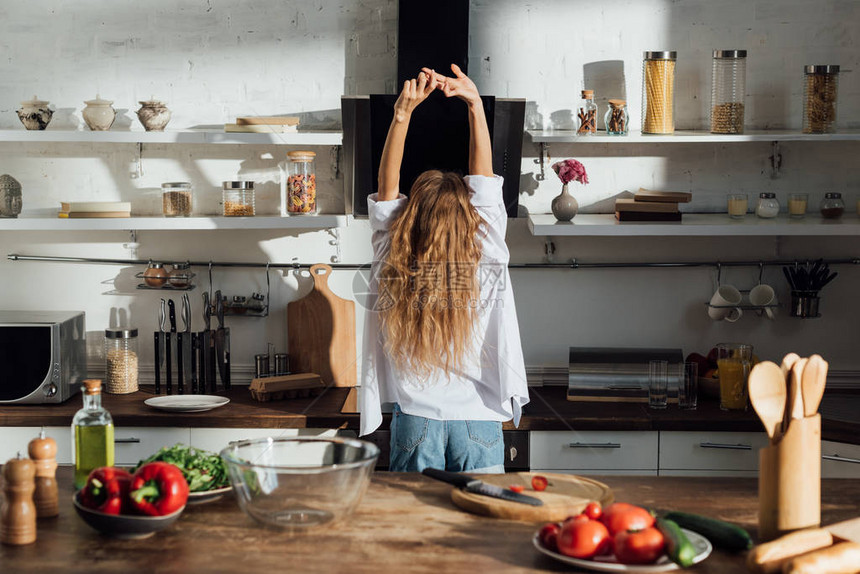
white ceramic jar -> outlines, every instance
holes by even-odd
[[[110,129],[116,117],[116,112],[112,106],[112,101],[102,99],[97,95],[96,99],[83,102],[87,105],[82,111],[82,115],[88,127],[94,131],[106,131]]]
[[[48,108],[49,101],[38,100],[36,96],[31,100],[21,102],[22,107],[17,112],[18,117],[27,130],[44,130],[50,122],[52,117],[53,111]]]

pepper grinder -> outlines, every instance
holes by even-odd
[[[58,488],[55,475],[57,467],[56,457],[57,451],[57,446],[54,439],[46,437],[43,429],[38,438],[31,440],[28,446],[29,457],[33,460],[36,470],[34,501],[38,518],[54,517],[59,515],[58,496]]]
[[[0,542],[10,545],[26,545],[36,541],[36,510],[33,500],[33,493],[35,489],[35,465],[30,459],[21,458],[20,453],[17,458],[9,460],[3,467],[4,489],[5,498],[3,504],[0,508]]]

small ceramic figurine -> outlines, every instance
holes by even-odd
[[[171,112],[164,103],[156,100],[149,100],[147,101],[140,101],[141,107],[137,112],[138,118],[146,131],[163,131],[171,117]]]
[[[51,120],[53,113],[48,107],[49,102],[40,100],[39,101],[35,95],[32,100],[25,101],[21,102],[22,108],[17,111],[18,117],[27,130],[44,130]]]
[[[22,188],[20,183],[14,178],[6,173],[0,176],[0,218],[16,218],[21,211],[22,207]]]
[[[112,107],[112,101],[100,99],[98,94],[95,100],[85,101],[86,107],[82,110],[82,115],[88,127],[94,131],[106,131],[110,129],[116,117],[116,112]]]

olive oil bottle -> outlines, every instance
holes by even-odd
[[[88,475],[93,469],[104,466],[112,466],[114,462],[114,428],[112,419],[108,411],[102,407],[101,402],[102,381],[97,379],[88,379],[83,381],[83,408],[75,414],[72,424],[73,448],[75,467],[75,488],[80,489],[85,485]]]

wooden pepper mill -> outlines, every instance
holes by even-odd
[[[33,498],[38,518],[54,517],[59,515],[58,494],[58,488],[56,480],[56,470],[58,465],[56,461],[57,447],[55,440],[45,436],[44,429],[38,437],[30,441],[28,448],[29,457],[33,460],[36,468],[35,491]]]
[[[20,458],[20,452],[17,458],[9,460],[3,467],[4,489],[5,498],[3,504],[0,508],[0,542],[11,545],[23,545],[32,543],[36,541],[36,510],[33,500],[33,493],[35,489],[35,465],[30,459]]]

